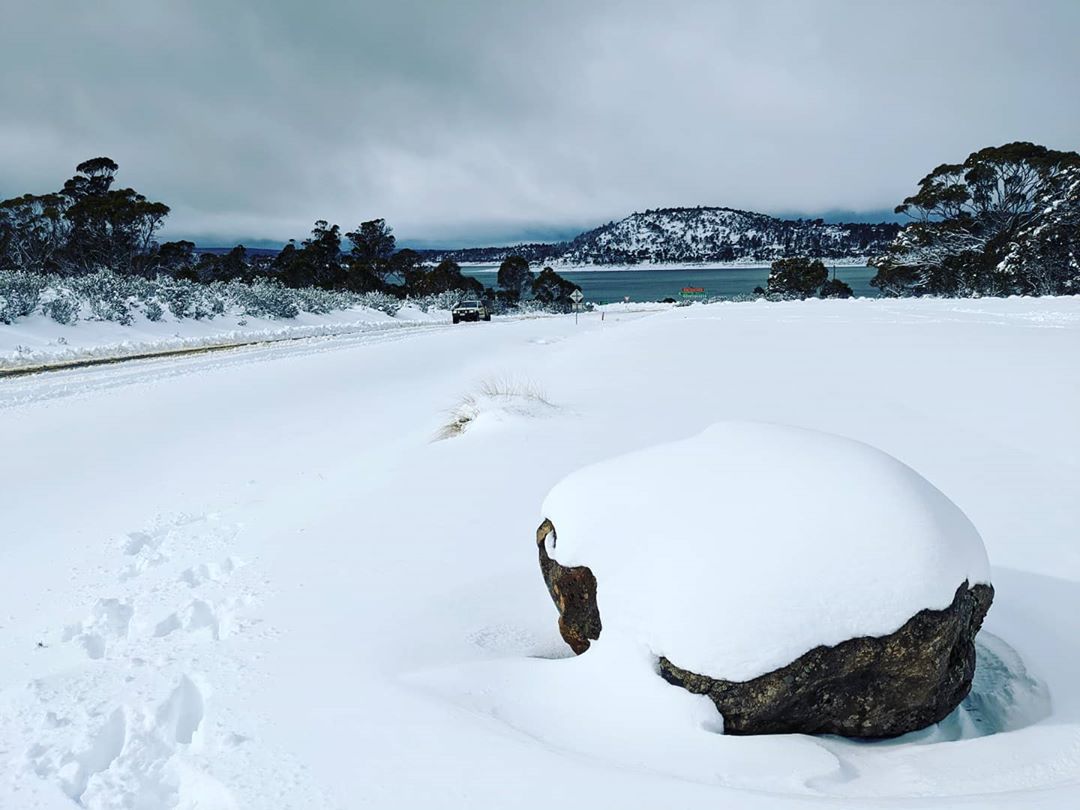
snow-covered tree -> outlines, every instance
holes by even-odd
[[[575,290],[580,291],[580,287],[556,273],[551,267],[545,267],[536,277],[532,286],[534,299],[546,308],[561,311],[569,311],[572,303],[571,296]]]
[[[835,278],[831,278],[824,283],[821,288],[819,293],[822,298],[851,298],[854,294],[852,288],[845,281]]]
[[[517,255],[512,255],[502,262],[497,273],[497,283],[502,290],[504,296],[508,301],[515,302],[519,300],[523,294],[528,292],[532,288],[533,278],[528,262],[524,257]]]
[[[1010,272],[1002,263],[1047,220],[1065,189],[1067,175],[1080,166],[1080,155],[1074,152],[1060,152],[1023,141],[975,151],[961,164],[942,164],[919,182],[919,190],[895,209],[913,218],[884,253],[869,262],[879,271],[871,283],[888,295],[997,295],[1031,291],[1031,286],[1023,277],[1027,269],[1014,263]]]
[[[805,257],[792,257],[778,260],[772,263],[771,270],[768,278],[766,292],[772,296],[795,299],[803,299],[817,295],[828,279],[828,270],[820,260],[811,260]]]
[[[1018,233],[999,269],[1014,288],[1023,294],[1040,295],[1080,294],[1080,167],[1073,166],[1060,173],[1053,184],[1048,184],[1034,203],[1041,215]]]

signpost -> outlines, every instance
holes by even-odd
[[[706,299],[706,291],[704,287],[685,287],[681,290],[680,295],[683,299],[702,300]]]
[[[579,289],[575,289],[569,296],[573,303],[575,316],[575,324],[578,324],[578,313],[580,309],[580,305],[584,298],[583,294]]]

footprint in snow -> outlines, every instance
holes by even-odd
[[[207,582],[220,583],[227,581],[230,576],[240,565],[233,557],[227,557],[223,562],[219,563],[210,562],[197,565],[187,569],[180,574],[180,581],[193,588]]]
[[[119,575],[120,582],[125,582],[140,576],[150,569],[168,562],[176,554],[207,546],[220,546],[231,540],[237,534],[238,526],[218,525],[219,518],[218,514],[192,515],[182,513],[172,518],[161,518],[149,528],[127,533],[120,543],[120,551],[130,560]]]
[[[100,659],[104,657],[110,640],[126,640],[135,608],[129,602],[114,598],[107,598],[98,600],[88,617],[81,622],[67,627],[61,637],[64,642],[74,641],[81,644],[91,659]]]
[[[213,604],[201,599],[194,599],[181,609],[169,614],[155,626],[154,637],[163,638],[181,630],[192,634],[203,632],[215,640],[220,640],[231,635],[235,628],[233,609],[236,604],[236,599]]]
[[[188,767],[177,767],[176,759],[191,747],[204,741],[205,691],[196,677],[183,673],[167,696],[155,706],[114,705],[93,710],[80,730],[65,729],[64,736],[42,737],[26,751],[33,772],[39,777],[53,782],[80,807],[173,807],[177,805],[189,778],[197,780],[199,788],[210,787],[214,798],[223,800],[220,805],[211,802],[211,806],[232,806],[232,796],[205,772],[195,773]]]

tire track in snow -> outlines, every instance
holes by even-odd
[[[175,355],[123,360],[103,365],[55,370],[0,380],[0,409],[21,405],[86,394],[136,384],[145,384],[183,375],[287,358],[299,357],[409,339],[414,336],[451,329],[450,324],[421,324],[402,325],[346,334],[292,339],[288,341],[224,347],[212,352],[204,350]]]

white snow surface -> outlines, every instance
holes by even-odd
[[[558,537],[547,536],[548,552],[563,565],[589,565],[598,580],[598,604],[606,631],[634,641],[692,671],[731,680],[745,681],[786,665],[814,647],[894,632],[920,610],[947,608],[960,584],[990,583],[990,568],[980,536],[960,509],[918,473],[892,457],[861,442],[806,429],[750,422],[723,422],[687,440],[652,447],[586,467],[558,483],[543,503],[543,515],[552,520]]]
[[[449,312],[434,310],[423,312],[414,305],[406,304],[393,316],[377,310],[360,306],[323,314],[301,313],[290,319],[261,318],[230,313],[211,318],[197,319],[191,318],[177,319],[167,312],[159,321],[149,321],[142,312],[133,312],[133,324],[126,326],[115,322],[84,319],[65,326],[40,313],[20,318],[12,325],[0,325],[0,370],[31,367],[99,359],[118,358],[179,350],[280,341],[371,332],[383,332],[396,328],[450,321]]]
[[[699,305],[648,312],[605,312],[471,324],[433,324],[0,379],[0,809],[164,810],[398,808],[871,808],[1068,808],[1080,807],[1080,419],[1080,298],[959,301],[827,301]],[[722,420],[786,424],[841,435],[879,448],[923,475],[970,517],[987,547],[996,597],[978,642],[975,688],[961,708],[937,726],[883,744],[791,735],[724,737],[714,705],[658,678],[651,650],[608,633],[583,657],[569,655],[536,561],[537,512],[549,490],[577,469],[647,447],[686,440]],[[464,419],[460,431],[436,441],[449,422]]]

